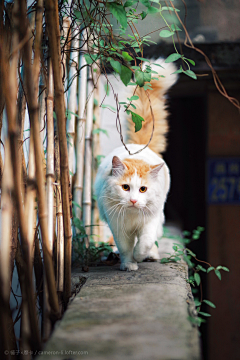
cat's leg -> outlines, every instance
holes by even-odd
[[[138,268],[137,262],[134,260],[133,256],[133,252],[135,237],[133,236],[126,237],[123,233],[119,234],[117,235],[119,236],[115,236],[113,231],[113,233],[115,242],[117,247],[119,251],[121,261],[120,270],[127,271],[136,271]]]
[[[143,261],[146,258],[150,256],[152,258],[157,260],[159,258],[157,246],[156,247],[155,242],[157,239],[159,224],[159,215],[148,220],[144,226],[142,228],[138,235],[138,241],[134,249],[133,256],[136,261],[139,262]]]
[[[154,243],[151,249],[148,254],[147,258],[155,260],[159,260],[160,258],[159,252],[158,248],[155,243]]]

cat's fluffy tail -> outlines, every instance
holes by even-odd
[[[153,121],[151,110],[152,107],[155,123],[154,124],[154,130],[153,137],[149,145],[150,149],[159,154],[162,154],[166,149],[167,144],[166,135],[168,131],[168,123],[167,119],[168,113],[166,109],[166,97],[164,96],[168,90],[177,80],[177,74],[173,74],[176,70],[174,63],[164,63],[164,60],[160,58],[156,60],[151,60],[151,65],[152,70],[157,71],[159,75],[164,75],[164,77],[159,77],[159,80],[151,80],[152,90],[148,91],[151,103],[151,107],[149,100],[143,88],[138,88],[134,95],[139,96],[139,99],[133,103],[137,108],[133,111],[141,116],[145,120],[142,124],[142,129],[135,133],[135,127],[130,117],[128,117],[127,122],[128,127],[127,134],[127,143],[142,144],[146,144],[148,143],[152,133]],[[152,64],[153,63],[160,64],[163,68]],[[158,76],[152,73],[152,77],[156,77]]]

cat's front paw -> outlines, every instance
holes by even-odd
[[[120,268],[120,270],[125,271],[134,271],[138,270],[138,266],[137,263],[127,262],[123,263],[125,262],[121,263]]]

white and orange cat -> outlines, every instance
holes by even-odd
[[[159,259],[158,249],[154,242],[162,235],[162,228],[164,221],[164,206],[170,185],[169,169],[160,155],[166,148],[166,134],[168,130],[167,115],[165,93],[176,81],[178,75],[172,74],[175,70],[174,64],[166,64],[161,59],[153,61],[165,67],[159,72],[166,77],[151,81],[152,88],[149,92],[155,123],[155,130],[152,140],[147,148],[131,157],[124,147],[118,147],[105,158],[98,169],[95,185],[95,189],[101,218],[109,225],[119,252],[121,261],[120,269],[130,271],[139,269],[137,263],[149,257]],[[127,147],[133,154],[141,149],[148,143],[152,130],[152,116],[148,98],[143,88],[138,88],[135,94],[140,98],[134,103],[137,107],[136,112],[144,118],[143,128],[135,134],[133,122],[128,118],[128,143]],[[155,70],[154,65],[151,66]]]

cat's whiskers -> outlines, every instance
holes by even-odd
[[[145,204],[145,208],[149,211],[147,212],[150,212],[152,216],[153,215],[154,217],[154,215],[150,208],[146,205]]]
[[[124,219],[125,221],[124,217],[125,219],[126,206],[123,206],[122,221],[122,229],[125,236],[125,237],[129,238],[127,234],[127,231],[125,226],[125,222]]]
[[[117,204],[115,204],[108,209],[110,211],[106,212],[109,214],[107,215],[111,215],[111,214],[115,209],[116,207],[120,205],[119,203]]]
[[[110,220],[110,224],[111,223],[117,210],[118,210],[118,207],[122,204],[117,203],[119,204],[116,204],[116,206],[113,210],[113,212],[112,216]],[[111,215],[110,213],[109,217]]]
[[[118,235],[118,220],[121,213],[124,207],[124,204],[121,204],[122,206],[118,214],[117,219],[117,237]]]
[[[108,201],[119,201],[119,198],[115,197],[111,197],[108,195],[103,195],[99,198],[106,198],[110,200]],[[106,201],[106,199],[103,200]]]

